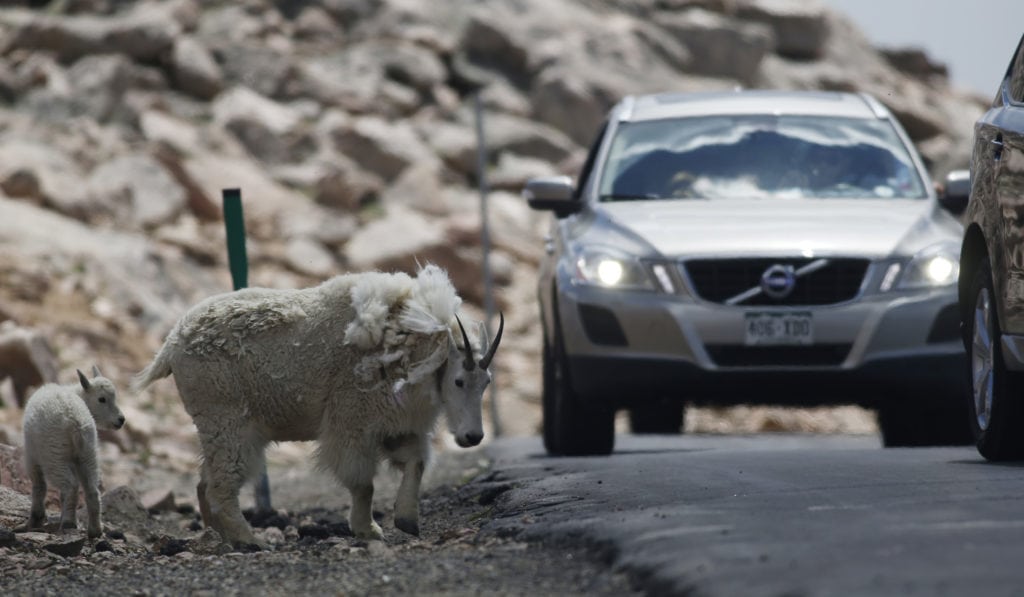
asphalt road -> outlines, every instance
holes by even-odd
[[[557,545],[586,545],[602,554],[612,566],[629,572],[649,594],[736,595],[1024,595],[1024,464],[988,464],[971,448],[882,449],[874,437],[764,435],[755,437],[687,436],[618,436],[615,454],[609,457],[555,458],[546,457],[538,438],[497,440],[487,448],[494,465],[494,481],[511,487],[495,502],[495,516],[486,531]]]

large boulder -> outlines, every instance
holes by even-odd
[[[211,51],[219,66],[226,82],[247,87],[266,97],[277,99],[285,99],[294,96],[293,87],[299,75],[295,59],[290,53],[262,44],[249,42],[236,44],[217,46],[211,46]]]
[[[758,23],[737,22],[721,15],[700,9],[693,9],[680,12],[664,12],[656,14],[654,22],[671,33],[686,46],[692,56],[691,71],[698,74],[733,78],[745,84],[753,83],[762,60],[775,46],[774,34],[768,26]]]
[[[337,155],[319,166],[316,172],[309,182],[311,187],[315,189],[314,199],[318,204],[354,213],[379,197],[384,188],[383,182],[379,176],[365,170],[343,155]]]
[[[214,121],[235,135],[253,156],[268,162],[298,161],[315,150],[315,144],[310,137],[304,136],[301,126],[303,117],[300,111],[265,97],[246,87],[237,86],[221,94],[212,105]]]
[[[565,134],[551,126],[527,119],[503,114],[488,114],[484,124],[485,139],[489,152],[496,153],[507,151],[524,156],[555,162],[560,161],[570,156],[577,147],[576,143]],[[471,115],[466,114],[465,120],[470,121]]]
[[[531,76],[530,52],[527,41],[510,29],[510,22],[497,13],[479,11],[471,14],[464,27],[459,47],[470,64],[484,69],[496,71],[517,85],[524,86]]]
[[[824,54],[830,31],[825,7],[817,0],[742,0],[736,4],[736,17],[768,25],[774,33],[775,41],[775,51],[784,57],[805,60],[820,59]]]
[[[346,246],[345,253],[348,262],[354,270],[370,270],[379,269],[383,271],[397,270],[414,271],[417,260],[422,263],[431,262],[438,263],[438,257],[448,252],[449,247],[444,234],[444,229],[439,223],[420,213],[407,208],[397,208],[390,209],[387,216],[368,223],[355,233]]]
[[[204,100],[210,99],[220,92],[224,84],[222,70],[211,53],[202,42],[191,36],[182,36],[175,40],[168,68],[173,83],[175,87],[185,93]]]
[[[395,179],[409,164],[436,159],[411,125],[405,122],[390,122],[375,115],[356,118],[346,122],[340,122],[329,132],[335,149],[362,167],[385,180]]]
[[[75,295],[80,298],[102,298],[111,307],[110,311],[123,322],[134,322],[141,327],[159,329],[172,323],[188,304],[223,288],[223,283],[211,272],[182,261],[168,259],[144,236],[111,229],[95,229],[44,208],[0,196],[0,249],[3,254],[32,263],[40,262],[44,256],[70,269],[75,268],[90,286],[78,290]]]
[[[120,156],[93,169],[87,183],[91,193],[112,212],[147,229],[173,220],[185,209],[187,196],[185,190],[172,176],[159,161],[145,154]]]
[[[61,59],[70,61],[84,55],[119,53],[141,62],[155,62],[170,49],[181,30],[180,24],[160,11],[155,11],[150,7],[141,6],[137,10],[108,17],[98,17],[90,15],[72,16],[61,16],[31,11],[5,11],[0,14],[0,23],[8,26],[11,30],[8,46],[13,47],[52,52]]]
[[[420,45],[408,42],[396,42],[389,40],[385,42],[380,42],[377,47],[378,59],[382,66],[385,76],[399,83],[415,89],[424,95],[436,86],[445,82],[448,75],[445,65],[435,52]]]
[[[553,66],[544,70],[534,82],[531,94],[531,102],[534,107],[534,113],[540,120],[558,127],[577,143],[586,146],[593,141],[608,110],[616,101],[601,89],[595,87],[592,80],[584,79],[576,69]]]
[[[77,162],[57,146],[32,140],[19,138],[5,138],[0,143],[0,189],[10,196],[31,199],[48,206],[63,214],[85,220],[97,207],[82,182],[84,174]]]
[[[475,132],[469,125],[438,120],[418,123],[417,128],[420,135],[433,152],[441,158],[447,166],[462,174],[467,176],[475,174],[477,167],[477,140]]]
[[[161,72],[154,68],[137,65],[125,56],[117,54],[87,55],[73,63],[64,76],[64,85],[49,85],[34,89],[25,96],[25,106],[42,119],[57,123],[71,118],[83,116],[102,122],[134,123],[137,116],[135,106],[127,99],[131,94],[146,90],[160,90],[167,86]]]
[[[23,408],[28,399],[30,392],[44,384],[57,381],[59,366],[54,352],[45,336],[37,330],[20,327],[10,321],[0,322],[0,380],[10,377],[13,383],[17,406]]]
[[[0,484],[0,528],[13,529],[25,524],[28,519],[31,506],[31,501],[28,495]]]

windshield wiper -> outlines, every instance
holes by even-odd
[[[620,201],[643,200],[656,200],[661,198],[659,195],[651,193],[646,194],[605,194],[599,196],[599,200],[603,202],[606,201]]]

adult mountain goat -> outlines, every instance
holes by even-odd
[[[395,527],[414,536],[419,533],[419,486],[429,452],[429,436],[442,409],[457,444],[463,447],[478,445],[483,437],[481,399],[490,378],[488,369],[502,335],[503,317],[492,345],[481,325],[481,357],[477,357],[455,309],[462,303],[444,270],[428,264],[413,278],[405,274],[371,272],[336,276],[315,287],[301,290],[245,289],[208,298],[191,308],[174,326],[152,363],[139,373],[132,386],[136,392],[173,372],[183,403],[198,429],[203,459],[197,492],[203,519],[229,542],[256,543],[237,502],[241,485],[259,469],[267,443],[318,440],[317,465],[333,473],[352,495],[350,526],[356,537],[381,539],[383,531],[372,518],[373,481],[379,461],[387,459],[403,473],[395,504]],[[460,347],[453,326],[462,331]]]

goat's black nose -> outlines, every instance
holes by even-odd
[[[117,428],[119,429],[124,425],[125,421],[125,417],[123,415],[118,417],[117,422]]]
[[[482,440],[484,436],[483,433],[466,433],[466,441],[469,446],[475,446],[479,444]]]

